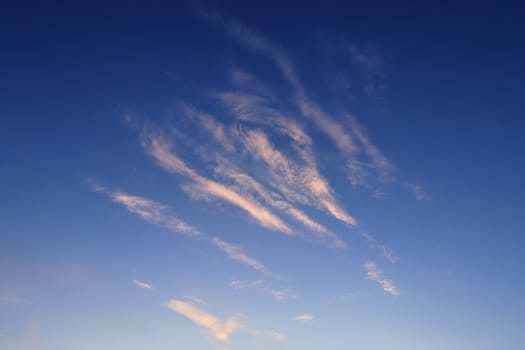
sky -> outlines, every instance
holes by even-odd
[[[277,1],[229,2],[126,1],[88,2],[15,2],[3,4],[0,25],[0,95],[2,180],[0,190],[0,349],[11,350],[132,349],[252,350],[383,349],[460,350],[524,349],[525,278],[523,225],[525,94],[524,8],[516,4],[453,3],[429,0],[414,2],[345,1],[311,4]]]

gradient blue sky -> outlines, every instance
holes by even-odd
[[[0,348],[8,350],[134,349],[305,350],[329,349],[390,350],[464,350],[523,349],[524,279],[523,235],[525,71],[524,8],[516,6],[453,5],[437,1],[393,2],[286,3],[269,1],[213,3],[112,1],[3,4],[0,17],[0,97],[2,170],[0,215]]]

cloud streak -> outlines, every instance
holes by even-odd
[[[301,81],[292,61],[280,47],[236,20],[230,19],[217,12],[200,10],[200,15],[205,19],[221,27],[227,34],[240,42],[243,46],[252,51],[268,58],[281,72],[283,76],[290,84],[294,92],[294,101],[303,116],[312,122],[333,141],[337,148],[347,161],[348,174],[349,181],[354,185],[364,185],[368,176],[367,165],[356,157],[361,150],[357,143],[360,142],[372,160],[371,167],[377,169],[381,174],[380,179],[387,179],[392,168],[390,163],[387,159],[362,131],[359,125],[352,116],[351,121],[351,132],[346,131],[343,125],[323,110],[320,104],[309,97]]]
[[[416,200],[421,201],[430,201],[431,197],[425,192],[422,186],[417,184],[411,183],[404,183],[405,187],[411,192]]]
[[[91,182],[92,190],[99,193],[105,193],[115,202],[123,205],[131,212],[153,224],[168,228],[173,231],[185,234],[189,236],[198,236],[202,239],[211,243],[230,258],[258,271],[268,276],[278,279],[285,279],[282,275],[271,271],[262,263],[246,254],[242,249],[217,237],[210,237],[201,232],[197,229],[177,218],[166,214],[171,209],[164,205],[143,197],[134,196],[121,192],[112,191],[97,183]],[[136,285],[143,287],[136,282],[134,281]]]
[[[308,323],[313,321],[315,317],[312,314],[306,313],[304,314],[303,314],[293,317],[292,320],[296,321],[305,322],[303,323]]]
[[[263,331],[251,328],[244,324],[241,320],[241,315],[237,314],[231,317],[224,319],[222,319],[212,313],[202,310],[191,303],[175,299],[171,299],[168,303],[168,307],[172,310],[187,318],[208,334],[223,343],[229,343],[231,336],[239,331],[244,331],[255,336],[263,336],[278,341],[282,341],[285,337],[282,333],[276,332],[271,332]]]
[[[372,262],[368,262],[363,265],[367,273],[367,279],[379,283],[385,292],[394,296],[400,295],[398,289],[391,279],[384,277],[383,271],[377,269],[376,263]]]
[[[135,214],[144,220],[156,225],[166,228],[172,231],[184,234],[190,236],[195,236],[201,234],[198,230],[190,225],[170,214],[168,207],[152,200],[143,197],[130,195],[123,192],[111,191],[99,184],[92,184],[92,188],[95,192],[107,194],[113,202],[121,204],[129,211]]]
[[[240,280],[235,280],[230,283],[230,287],[237,290],[244,289],[252,289],[256,291],[261,294],[268,295],[278,301],[284,301],[284,300],[296,298],[295,293],[290,289],[275,289],[268,286],[265,281],[261,280],[252,281]]]
[[[195,198],[218,198],[238,207],[246,212],[259,223],[263,227],[289,235],[293,235],[293,231],[278,217],[265,207],[256,201],[245,198],[233,189],[227,186],[200,175],[188,166],[184,161],[171,151],[171,144],[160,132],[156,132],[149,128],[144,130],[141,136],[142,144],[147,153],[163,168],[169,172],[181,175],[193,181],[194,183],[184,186],[184,189]]]
[[[285,279],[282,275],[271,271],[263,264],[257,260],[249,256],[240,249],[240,248],[217,237],[213,237],[211,241],[214,245],[229,256],[233,260],[237,261],[254,269],[268,276],[278,279]]]
[[[245,327],[240,320],[240,315],[235,315],[227,319],[223,320],[216,316],[200,309],[188,302],[175,299],[171,299],[168,304],[168,307],[172,310],[182,315],[194,323],[213,337],[222,342],[229,342],[231,335]]]
[[[154,289],[154,288],[151,284],[139,281],[135,279],[131,281],[133,282],[132,283],[143,289],[147,289],[149,290]]]

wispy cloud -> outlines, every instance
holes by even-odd
[[[222,251],[228,255],[232,259],[238,261],[268,276],[278,279],[283,279],[284,277],[277,273],[271,271],[263,264],[257,260],[249,256],[240,249],[240,248],[217,237],[213,237],[211,241],[216,246]]]
[[[315,166],[301,165],[286,156],[272,145],[266,134],[259,130],[249,130],[245,132],[240,131],[239,136],[248,151],[253,155],[255,159],[262,160],[268,166],[273,184],[288,200],[314,206],[324,210],[336,218],[350,225],[356,225],[356,220],[337,204],[333,196],[333,192],[327,181],[320,174]]]
[[[399,295],[398,289],[393,282],[393,281],[385,277],[383,271],[377,269],[376,263],[372,262],[368,262],[363,265],[367,273],[367,279],[374,281],[380,284],[385,292],[395,296]]]
[[[192,236],[199,236],[202,240],[209,241],[230,258],[250,267],[268,276],[278,279],[285,279],[282,275],[271,271],[262,263],[243,252],[241,248],[222,240],[218,237],[210,237],[190,225],[175,217],[167,214],[171,209],[164,205],[143,197],[134,196],[121,192],[111,191],[104,186],[93,181],[89,181],[93,191],[106,194],[115,202],[122,204],[131,212],[151,223],[165,227],[173,231],[183,233]]]
[[[100,184],[92,183],[92,190],[96,192],[107,194],[111,200],[124,206],[129,211],[137,215],[141,218],[153,224],[164,227],[172,231],[191,236],[200,235],[199,231],[195,228],[170,214],[170,209],[166,206],[149,199],[143,197],[130,195],[123,192],[109,190]]]
[[[425,192],[422,186],[417,184],[411,183],[404,183],[405,187],[413,194],[416,200],[421,201],[430,201],[431,197]]]
[[[229,35],[237,40],[248,49],[267,57],[281,72],[294,90],[295,102],[303,116],[314,123],[319,129],[331,138],[337,148],[346,159],[350,182],[355,185],[366,185],[367,169],[371,167],[380,171],[382,179],[389,178],[386,174],[386,168],[391,168],[391,164],[371,141],[365,136],[357,123],[352,123],[351,132],[345,130],[345,125],[339,122],[322,108],[320,104],[308,96],[306,90],[301,81],[292,61],[280,47],[240,22],[213,11],[200,10],[200,15],[204,18],[220,27]],[[370,77],[371,72],[375,72],[379,62],[377,56],[365,55],[361,52],[357,52],[354,48],[353,55],[356,63],[363,66],[367,72],[366,76]],[[355,139],[364,147],[365,151],[372,160],[371,166],[357,158],[360,148]],[[372,86],[368,78],[368,85]]]
[[[209,333],[213,337],[222,342],[229,342],[231,335],[245,327],[241,322],[241,315],[235,315],[224,320],[212,314],[202,310],[190,303],[179,300],[173,299],[168,302],[168,307],[174,311],[184,316]]]
[[[230,283],[231,287],[235,289],[253,289],[259,293],[273,297],[276,301],[284,301],[284,300],[296,298],[295,293],[290,289],[276,289],[268,286],[265,281],[261,280],[252,281],[240,280],[235,280]]]
[[[193,302],[198,303],[204,305],[208,305],[208,303],[204,300],[201,298],[195,296],[189,295],[187,295],[183,297]]]
[[[226,163],[219,166],[215,169],[215,173],[226,179],[232,180],[238,187],[241,193],[244,197],[251,198],[256,195],[260,198],[267,204],[292,218],[315,233],[319,239],[327,243],[328,245],[341,248],[347,246],[342,240],[322,225],[312,219],[304,212],[283,199],[281,195],[268,189],[248,174],[242,172],[232,165]]]
[[[363,231],[359,231],[359,233],[366,241],[369,244],[370,248],[375,249],[381,252],[383,256],[384,257],[392,263],[396,262],[397,258],[393,250],[385,245],[381,243],[374,237],[368,233]]]
[[[314,316],[312,314],[306,313],[304,314],[303,314],[293,317],[292,320],[297,321],[304,322],[306,323],[311,322],[314,320]]]
[[[149,155],[153,157],[161,167],[170,172],[181,175],[193,181],[194,183],[184,186],[184,189],[196,198],[219,198],[242,209],[264,227],[276,231],[289,235],[293,235],[293,231],[278,217],[265,207],[256,201],[245,198],[233,189],[225,185],[200,175],[188,166],[184,161],[171,151],[171,145],[167,138],[157,131],[154,131],[150,128],[144,129],[141,137],[143,146]]]
[[[154,288],[151,284],[139,281],[135,279],[131,281],[133,282],[132,283],[143,289],[154,289]]]
[[[229,344],[231,336],[239,331],[243,331],[253,335],[265,337],[278,341],[282,341],[285,337],[282,333],[265,331],[252,328],[243,323],[240,313],[226,319],[222,319],[212,313],[202,310],[191,303],[175,299],[171,299],[168,304],[169,308],[190,320],[210,335],[221,342]]]

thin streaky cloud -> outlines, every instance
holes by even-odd
[[[218,12],[205,11],[201,11],[201,15],[213,23],[217,24],[224,29],[226,33],[240,41],[244,46],[253,51],[261,54],[270,59],[282,73],[285,78],[291,85],[294,89],[295,95],[295,101],[303,116],[311,120],[324,132],[331,138],[337,147],[345,156],[349,161],[358,150],[358,149],[351,135],[344,130],[343,126],[334,119],[325,113],[319,105],[308,97],[306,91],[299,78],[291,61],[283,51],[277,46],[264,37],[256,33],[246,26],[235,20],[227,19]]]
[[[191,303],[175,299],[171,299],[168,304],[168,307],[174,311],[182,315],[209,333],[213,337],[222,342],[229,342],[231,335],[245,327],[240,320],[240,315],[235,315],[227,319],[223,320],[216,316],[203,310],[198,308]]]
[[[204,300],[201,298],[195,296],[189,295],[185,295],[184,298],[196,303],[204,305],[208,305],[208,303]]]
[[[241,248],[222,240],[217,237],[210,238],[197,229],[170,215],[163,214],[171,208],[146,198],[128,195],[122,192],[109,191],[106,187],[93,181],[90,181],[92,190],[99,193],[105,193],[114,201],[123,205],[131,212],[153,224],[162,226],[176,232],[183,233],[190,236],[198,236],[203,239],[208,240],[230,258],[250,267],[264,274],[277,279],[284,279],[280,274],[270,271],[265,265],[243,252]]]
[[[320,105],[309,97],[296,71],[293,63],[280,47],[236,20],[229,19],[217,12],[209,11],[201,11],[200,15],[209,21],[218,25],[229,35],[237,40],[248,49],[267,57],[280,71],[293,88],[295,95],[295,102],[304,117],[310,120],[321,130],[330,137],[336,146],[346,159],[349,173],[348,178],[353,185],[365,185],[368,174],[367,166],[364,162],[356,161],[356,157],[360,149],[353,137],[363,144],[366,153],[371,157],[373,166],[381,172],[380,180],[392,181],[390,176],[385,169],[392,166],[389,161],[369,139],[365,136],[357,123],[352,124],[352,132],[345,131],[344,125],[326,113]]]
[[[240,248],[217,237],[213,237],[211,241],[218,248],[225,253],[232,259],[242,263],[262,273],[273,278],[282,280],[285,277],[268,269],[264,264],[248,255]]]
[[[181,175],[192,180],[195,183],[184,186],[184,189],[194,198],[218,198],[228,202],[240,208],[246,212],[259,223],[263,227],[289,235],[293,235],[293,231],[278,217],[265,207],[253,200],[246,199],[232,188],[202,176],[188,166],[184,161],[171,151],[171,145],[166,138],[157,132],[152,132],[150,127],[142,132],[142,145],[150,156],[154,158],[160,166],[169,172]]]
[[[395,296],[399,295],[398,289],[391,279],[385,278],[382,270],[378,270],[375,262],[368,262],[363,265],[367,273],[367,279],[374,281],[380,284],[382,288],[385,292]]]
[[[121,204],[129,211],[135,214],[144,220],[156,225],[169,229],[169,230],[191,236],[199,235],[200,233],[197,229],[177,218],[169,213],[171,211],[167,206],[143,197],[131,195],[124,192],[112,191],[99,184],[92,184],[92,190],[99,193],[106,193],[113,202]]]
[[[235,147],[230,140],[230,136],[228,135],[228,131],[223,124],[218,121],[210,115],[203,112],[184,103],[179,104],[183,114],[190,119],[197,120],[202,127],[214,138],[216,142],[220,144],[227,152],[235,152]]]
[[[363,231],[359,231],[359,234],[365,239],[368,244],[370,248],[375,249],[381,252],[382,256],[384,257],[392,263],[394,263],[397,261],[397,257],[392,249],[381,243],[374,237],[368,233]]]
[[[243,331],[254,336],[269,338],[277,341],[282,341],[286,336],[280,332],[259,330],[248,326],[241,321],[241,315],[237,314],[229,318],[223,319],[209,312],[202,310],[191,303],[175,299],[171,299],[168,303],[168,307],[172,310],[180,314],[190,320],[200,328],[216,339],[223,343],[230,343],[231,340],[231,336],[239,331]]]
[[[341,248],[347,246],[342,240],[322,225],[312,219],[305,213],[288,202],[283,199],[278,193],[273,192],[266,188],[260,183],[248,174],[243,173],[232,165],[223,160],[220,165],[215,169],[216,174],[220,176],[233,181],[238,186],[240,191],[245,197],[250,198],[255,194],[263,200],[267,204],[272,207],[289,216],[315,233],[318,239],[324,241],[331,246]]]
[[[425,192],[422,186],[417,184],[411,183],[405,183],[404,185],[413,195],[416,200],[421,201],[430,201],[431,197]]]
[[[308,323],[308,322],[312,322],[315,318],[312,314],[306,313],[304,314],[303,314],[293,317],[292,320],[297,321]]]
[[[297,297],[293,290],[289,289],[278,289],[270,287],[267,284],[264,280],[247,281],[245,280],[235,280],[230,283],[230,287],[237,290],[244,289],[252,289],[261,294],[270,296],[278,301],[283,301],[288,299],[292,299]]]
[[[148,290],[154,289],[153,285],[152,285],[148,283],[139,281],[135,279],[131,281],[133,282],[132,283],[143,289],[150,289]]]
[[[386,157],[370,139],[366,134],[363,128],[354,116],[347,114],[347,117],[350,121],[351,128],[352,132],[362,145],[365,151],[371,160],[374,166],[380,173],[380,179],[383,181],[391,181],[392,179],[391,173],[393,169],[393,165]]]
[[[317,169],[312,166],[301,166],[287,157],[273,146],[266,135],[261,130],[251,130],[245,131],[239,130],[238,134],[246,149],[252,154],[255,159],[264,161],[269,168],[272,181],[272,185],[276,187],[288,200],[318,207],[323,209],[336,218],[352,226],[356,226],[356,220],[352,217],[342,208],[338,205],[333,197],[333,191],[326,180],[318,173]]]

